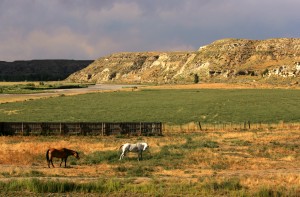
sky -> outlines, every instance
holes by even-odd
[[[7,61],[41,59],[72,59],[81,60],[85,59],[92,60],[118,52],[161,51],[186,51],[197,50],[201,46],[209,44],[216,40],[226,38],[263,39],[284,37],[289,38],[299,38],[300,32],[300,0],[294,0],[160,0],[0,0],[0,61]]]

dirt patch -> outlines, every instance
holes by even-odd
[[[265,84],[259,84],[261,85],[253,84],[238,84],[220,83],[202,83],[198,84],[194,84],[178,85],[169,84],[171,85],[152,86],[146,86],[141,88],[150,89],[256,89],[254,88],[263,89],[275,89],[273,88],[284,89],[290,88],[292,87],[284,86],[276,86]],[[299,87],[293,87],[293,89],[300,89]]]

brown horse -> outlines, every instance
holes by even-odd
[[[49,148],[46,153],[46,157],[49,169],[50,167],[50,161],[53,167],[54,167],[52,160],[53,157],[60,158],[62,158],[61,159],[60,168],[62,163],[64,160],[65,162],[65,166],[66,168],[66,164],[68,156],[72,155],[76,158],[79,159],[79,155],[76,151],[65,148],[57,149],[53,148]]]

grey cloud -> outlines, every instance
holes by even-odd
[[[53,0],[49,1],[39,0],[0,0],[0,60],[29,59],[54,58],[93,59],[115,52],[124,51],[171,50],[196,50],[200,46],[221,38],[230,37],[257,39],[264,39],[272,37],[299,37],[300,15],[298,11],[300,0],[288,0],[284,1],[278,0],[215,0],[125,0]]]

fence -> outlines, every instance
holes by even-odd
[[[288,123],[284,122],[274,123],[252,123],[249,121],[244,121],[246,122],[238,123],[209,123],[193,122],[185,124],[180,125],[168,124],[167,123],[163,124],[163,129],[164,133],[174,133],[191,132],[212,131],[237,131],[258,130],[263,130],[268,129],[266,130],[279,129],[296,129],[300,130],[300,123]]]
[[[18,122],[0,122],[0,135],[116,135],[120,134],[133,135],[162,135],[162,123],[158,122],[146,122],[118,123],[96,122],[67,123],[65,122]]]
[[[213,124],[209,123],[193,122],[182,125],[176,125],[158,122],[121,122],[117,123],[101,122],[80,122],[82,123],[63,122],[0,122],[0,135],[75,135],[117,135],[119,134],[124,135],[162,135],[163,133],[191,132],[212,131],[224,131],[247,130],[274,129],[296,129],[300,130],[300,123],[286,123],[282,122],[278,123],[252,123],[249,121],[241,123],[219,123]]]

